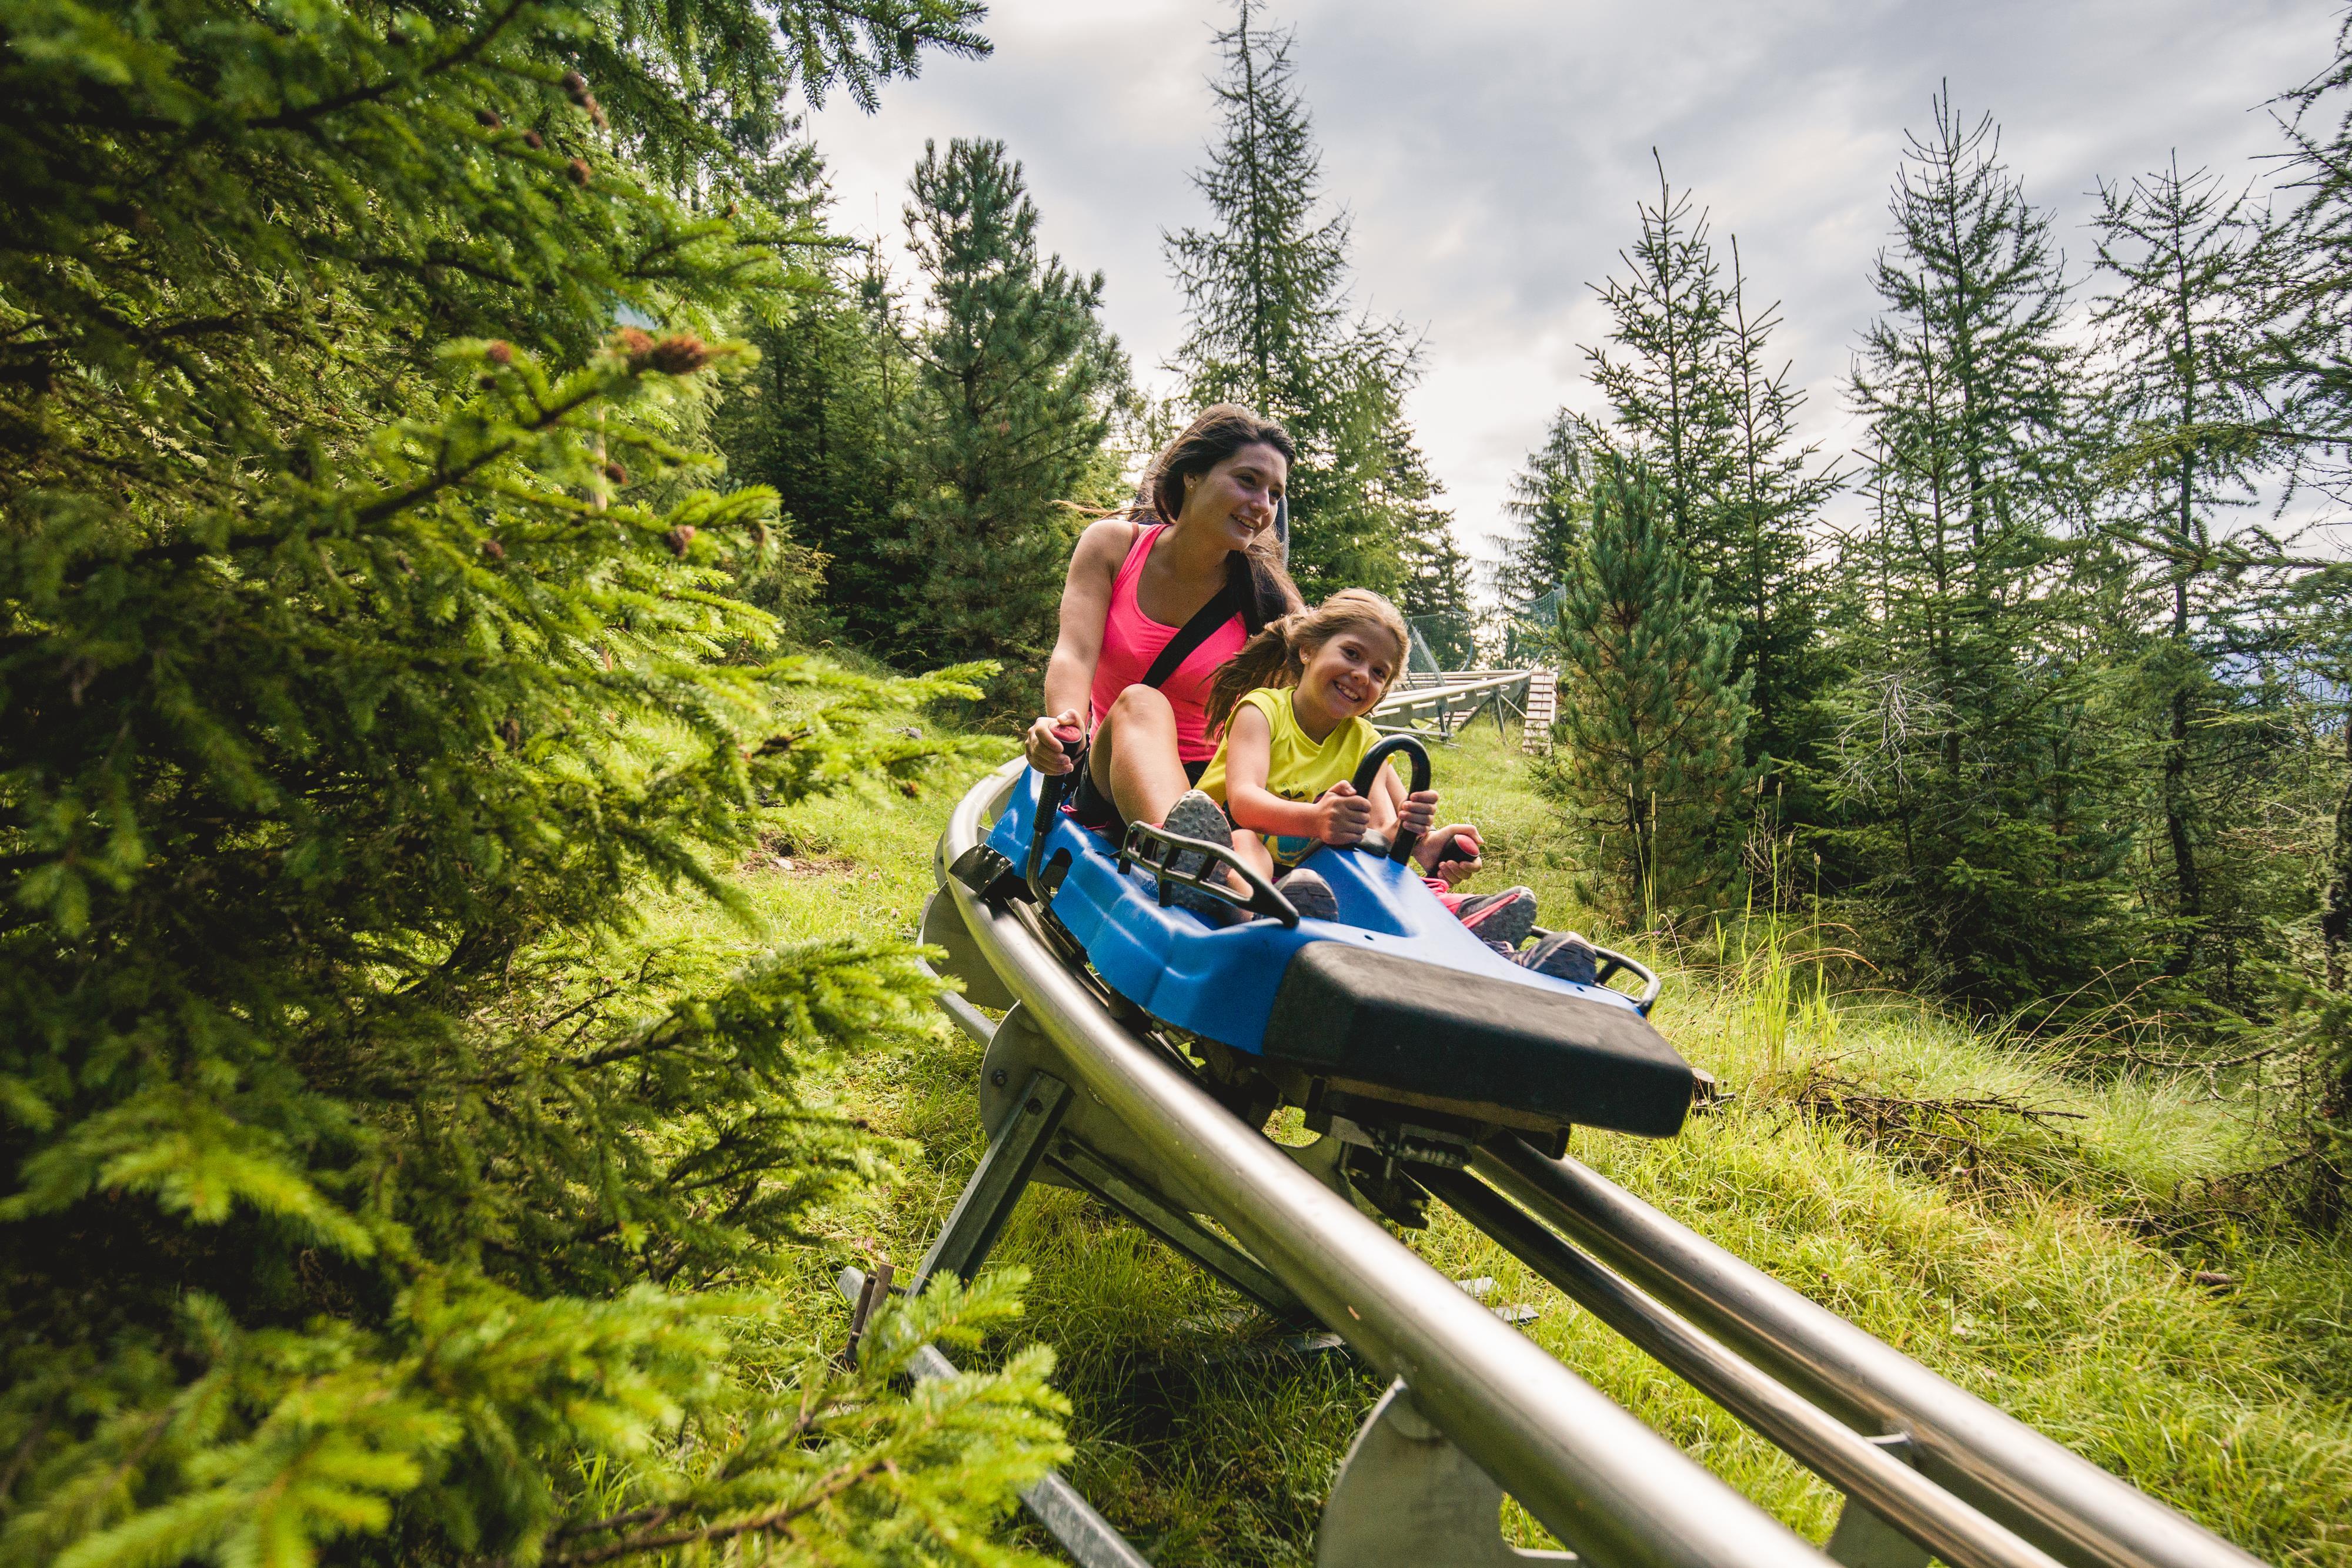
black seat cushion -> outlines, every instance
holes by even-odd
[[[1557,1121],[1654,1136],[1678,1132],[1694,1096],[1694,1071],[1645,1019],[1631,1009],[1545,988],[1460,971],[1342,941],[1317,941],[1294,954],[1275,998],[1264,1042],[1265,1055],[1305,1067],[1319,1075],[1385,1087],[1475,1116],[1479,1106],[1497,1106]]]

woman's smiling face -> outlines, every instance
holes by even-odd
[[[1180,521],[1189,527],[1222,529],[1228,549],[1244,549],[1260,533],[1271,527],[1286,483],[1287,462],[1275,446],[1255,442],[1236,449],[1204,474],[1186,476],[1185,500]]]
[[[1297,695],[1301,706],[1312,706],[1336,724],[1369,714],[1385,694],[1402,656],[1391,634],[1381,628],[1347,627],[1307,650]]]

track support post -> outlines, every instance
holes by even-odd
[[[1068,1105],[1071,1091],[1065,1082],[1041,1071],[1032,1073],[1023,1097],[980,1162],[940,1233],[908,1285],[909,1293],[919,1293],[932,1276],[945,1270],[968,1281],[979,1271],[1032,1177]]]
[[[1499,1522],[1503,1490],[1418,1411],[1402,1377],[1391,1385],[1360,1429],[1325,1501],[1317,1535],[1315,1568],[1419,1568],[1440,1563],[1454,1568],[1517,1568],[1520,1564],[1575,1563],[1573,1552],[1517,1549],[1502,1539]]]
[[[1824,1552],[1843,1568],[1927,1568],[1932,1554],[1853,1497],[1848,1495]],[[1906,1434],[1897,1433],[1867,1440],[1916,1469],[1916,1448]]]

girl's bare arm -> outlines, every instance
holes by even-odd
[[[1243,703],[1230,720],[1225,746],[1227,811],[1236,825],[1256,832],[1319,840],[1327,843],[1349,844],[1361,838],[1367,820],[1366,802],[1343,783],[1315,803],[1286,800],[1273,793],[1266,785],[1271,758],[1271,727],[1255,706]]]

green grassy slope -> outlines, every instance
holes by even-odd
[[[2195,1083],[2084,1082],[2023,1051],[1884,995],[1802,1002],[1804,975],[1766,952],[1674,968],[1656,1020],[1680,1049],[1737,1092],[1729,1107],[1668,1145],[1580,1133],[1576,1153],[1642,1197],[1936,1368],[2276,1563],[2352,1565],[2352,1247],[2204,1230],[2191,1251],[2149,1245],[2135,1219],[2184,1182],[2244,1166],[2261,1147],[2242,1106]],[[1034,1271],[1028,1332],[1055,1344],[1075,1413],[1076,1482],[1161,1564],[1305,1563],[1328,1479],[1380,1385],[1349,1358],[1236,1357],[1261,1331],[1227,1294],[1077,1194],[1042,1188],[1025,1201],[997,1257]],[[975,765],[940,770],[918,799],[878,790],[803,806],[780,821],[776,850],[792,869],[757,859],[740,873],[768,929],[693,935],[707,963],[754,943],[868,931],[910,932],[929,887],[929,843]],[[1833,1521],[1837,1497],[1449,1216],[1412,1243],[1451,1274],[1496,1276],[1496,1298],[1539,1307],[1528,1333],[1797,1530],[1822,1538]],[[831,1082],[841,1106],[907,1143],[897,1180],[829,1225],[845,1245],[912,1263],[982,1149],[973,1107],[978,1051],[944,1025],[924,1049],[846,1062]],[[1521,762],[1487,725],[1436,759],[1450,812],[1481,822],[1492,845],[1484,887],[1528,882],[1543,896],[1547,924],[1575,924],[1577,911]],[[1863,1146],[1848,1124],[1800,1113],[1798,1096],[1821,1064],[1847,1083],[1908,1097],[2000,1096],[2075,1118],[2039,1122],[1995,1112],[1967,1126],[1967,1144]],[[2225,1266],[2242,1283],[2219,1295],[2188,1278],[2202,1266]],[[685,936],[683,912],[656,912],[656,933]],[[1538,1545],[1541,1531],[1517,1517],[1514,1538]],[[808,1288],[823,1289],[823,1266],[812,1254]]]

